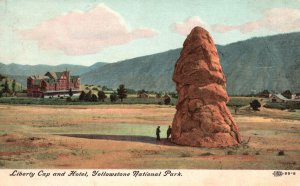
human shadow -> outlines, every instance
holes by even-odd
[[[108,135],[90,134],[55,134],[57,135],[69,137],[81,138],[92,139],[108,140],[119,141],[138,142],[146,143],[151,144],[155,144],[171,146],[175,146],[176,145],[165,138],[163,138],[159,141],[157,141],[155,137],[145,136],[126,135]]]

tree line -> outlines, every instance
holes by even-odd
[[[78,100],[83,101],[95,102],[100,101],[104,102],[104,101],[107,97],[104,91],[103,90],[99,90],[97,94],[93,93],[90,89],[88,93],[85,93],[83,90],[81,93]],[[119,98],[123,103],[123,99],[127,98],[127,91],[124,84],[121,84],[117,90],[117,92],[114,91],[114,92],[110,94],[110,101],[112,102],[116,102]]]

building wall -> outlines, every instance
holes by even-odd
[[[35,97],[40,96],[44,93],[41,92],[48,91],[52,91],[69,90],[70,88],[73,90],[79,90],[80,88],[80,78],[79,78],[73,82],[71,81],[70,80],[70,74],[69,72],[65,72],[60,78],[57,82],[50,83],[46,83],[46,81],[37,80],[42,82],[39,84],[41,85],[34,85],[35,83],[35,79],[32,79],[30,76],[27,80],[27,92],[28,96],[33,96]],[[42,83],[44,87],[42,89]]]

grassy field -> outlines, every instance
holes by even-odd
[[[42,98],[22,97],[4,97],[0,98],[0,104],[14,104],[29,105],[33,104],[34,105],[99,105],[106,104],[104,105],[110,104],[164,104],[164,102],[162,98],[137,98],[135,94],[135,96],[130,95],[130,97],[125,99],[124,98],[122,103],[120,99],[113,103],[111,103],[110,99],[108,98],[105,99],[104,102],[100,101],[94,102],[80,101],[79,102],[78,97],[74,96],[72,97],[72,101],[67,101],[67,97],[62,97],[58,98],[56,97],[51,99],[47,98]],[[170,105],[175,105],[177,101],[178,100],[173,98],[172,97]]]
[[[175,111],[175,106],[156,105],[119,104],[115,105],[0,105],[0,168],[7,168],[163,168],[214,169],[300,169],[300,112],[291,113],[285,111],[262,108],[261,112],[254,112],[247,109],[242,109],[234,117],[239,127],[245,143],[238,146],[225,148],[202,148],[179,146],[175,145],[164,139],[158,144],[155,139],[155,129],[159,124],[162,129],[162,138],[164,138],[167,127],[171,124]],[[283,156],[277,155],[281,150],[285,151]]]
[[[21,97],[4,97],[0,98],[0,103],[3,104],[20,104],[25,105],[23,104],[30,105],[30,104],[37,105],[86,105],[117,104],[164,104],[164,102],[163,98],[155,98],[153,94],[152,96],[154,97],[148,98],[137,98],[137,94],[129,94],[127,98],[123,100],[123,103],[119,100],[112,104],[109,98],[105,98],[104,102],[99,101],[95,102],[91,102],[81,101],[78,100],[78,96],[73,96],[71,102],[66,100],[67,97],[60,97],[62,98],[55,97],[51,99],[47,98],[43,98]],[[251,97],[231,97],[227,105],[231,107],[236,106],[240,107],[247,106],[248,106],[250,102],[256,99],[260,100],[262,102],[266,101],[264,100],[259,98]],[[177,101],[177,99],[175,98],[171,98],[171,102],[170,105],[175,105]],[[109,97],[109,94],[106,95]]]

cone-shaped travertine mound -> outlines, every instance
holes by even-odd
[[[239,144],[241,140],[238,128],[233,119],[229,110],[226,105],[229,99],[226,90],[226,80],[220,64],[216,47],[209,33],[204,29],[200,27],[195,27],[188,36],[184,43],[180,56],[176,63],[173,78],[176,83],[176,89],[179,95],[179,98],[176,107],[177,111],[174,117],[172,128],[172,142],[182,145],[208,147],[221,147]]]

